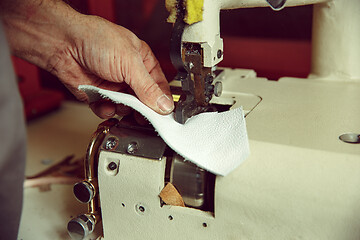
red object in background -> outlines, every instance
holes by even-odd
[[[311,42],[303,40],[299,41],[293,40],[265,39],[250,38],[232,37],[224,36],[224,59],[219,63],[219,67],[235,68],[248,69],[252,69],[256,72],[258,77],[264,77],[270,80],[277,80],[282,77],[308,78],[311,68]],[[169,58],[166,54],[158,54],[158,59],[163,70],[169,81],[172,80],[176,73],[176,71],[172,65]]]
[[[278,39],[262,39],[250,38],[228,37],[224,37],[224,57],[220,65],[225,67],[254,69],[259,77],[265,77],[271,80],[276,80],[282,77],[287,76],[303,78],[306,78],[310,72],[311,64],[311,41],[280,40]]]
[[[159,0],[143,0],[142,5],[142,13],[145,20],[149,20],[153,13],[156,6],[159,2]],[[163,4],[162,0],[161,3]]]
[[[89,0],[87,1],[88,9],[89,13],[95,15],[99,16],[108,20],[112,22],[115,22],[116,19],[114,10],[115,8],[115,4],[113,0],[102,1],[94,0]]]
[[[50,111],[59,107],[63,99],[63,95],[60,91],[43,89],[40,85],[38,69],[37,67],[25,61],[15,57],[13,57],[13,64],[18,78],[18,82],[19,90],[23,100],[26,119],[29,120],[46,113]]]

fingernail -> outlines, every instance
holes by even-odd
[[[163,94],[162,96],[158,98],[157,103],[157,105],[162,112],[165,113],[170,113],[174,108],[174,104],[173,102],[167,95]]]

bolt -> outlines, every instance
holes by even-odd
[[[222,56],[223,54],[223,53],[221,49],[220,48],[217,52],[217,56],[219,60]]]
[[[220,97],[222,93],[222,82],[216,82],[215,85],[214,90],[214,94],[216,97]]]
[[[108,169],[112,171],[116,169],[117,169],[117,164],[114,162],[110,162],[108,165]]]
[[[132,142],[128,144],[127,148],[127,152],[130,154],[134,154],[138,149],[138,144],[136,142]]]
[[[112,137],[108,138],[108,139],[105,144],[105,148],[108,150],[114,149],[116,147],[117,143],[117,139],[113,137]]]
[[[347,133],[345,134],[341,134],[343,135],[339,136],[339,139],[343,141],[343,142],[355,144],[359,144],[360,142],[360,134],[358,133]]]

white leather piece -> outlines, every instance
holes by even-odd
[[[215,174],[225,176],[241,164],[249,156],[249,143],[246,129],[246,125],[242,108],[235,109],[220,113],[214,112],[200,114],[192,117],[183,125],[175,122],[173,114],[164,116],[157,113],[145,105],[132,95],[105,90],[93,86],[83,85],[78,87],[88,95],[91,102],[103,98],[107,98],[116,103],[121,103],[131,107],[140,113],[148,119],[165,142],[176,152],[186,159],[207,170]]]

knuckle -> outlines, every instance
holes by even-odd
[[[141,46],[144,50],[148,51],[151,51],[151,48],[150,47],[145,41],[141,40],[140,44],[141,42]]]
[[[159,88],[157,83],[153,82],[149,82],[151,83],[144,85],[142,91],[146,96],[150,96],[154,94],[158,89]]]

